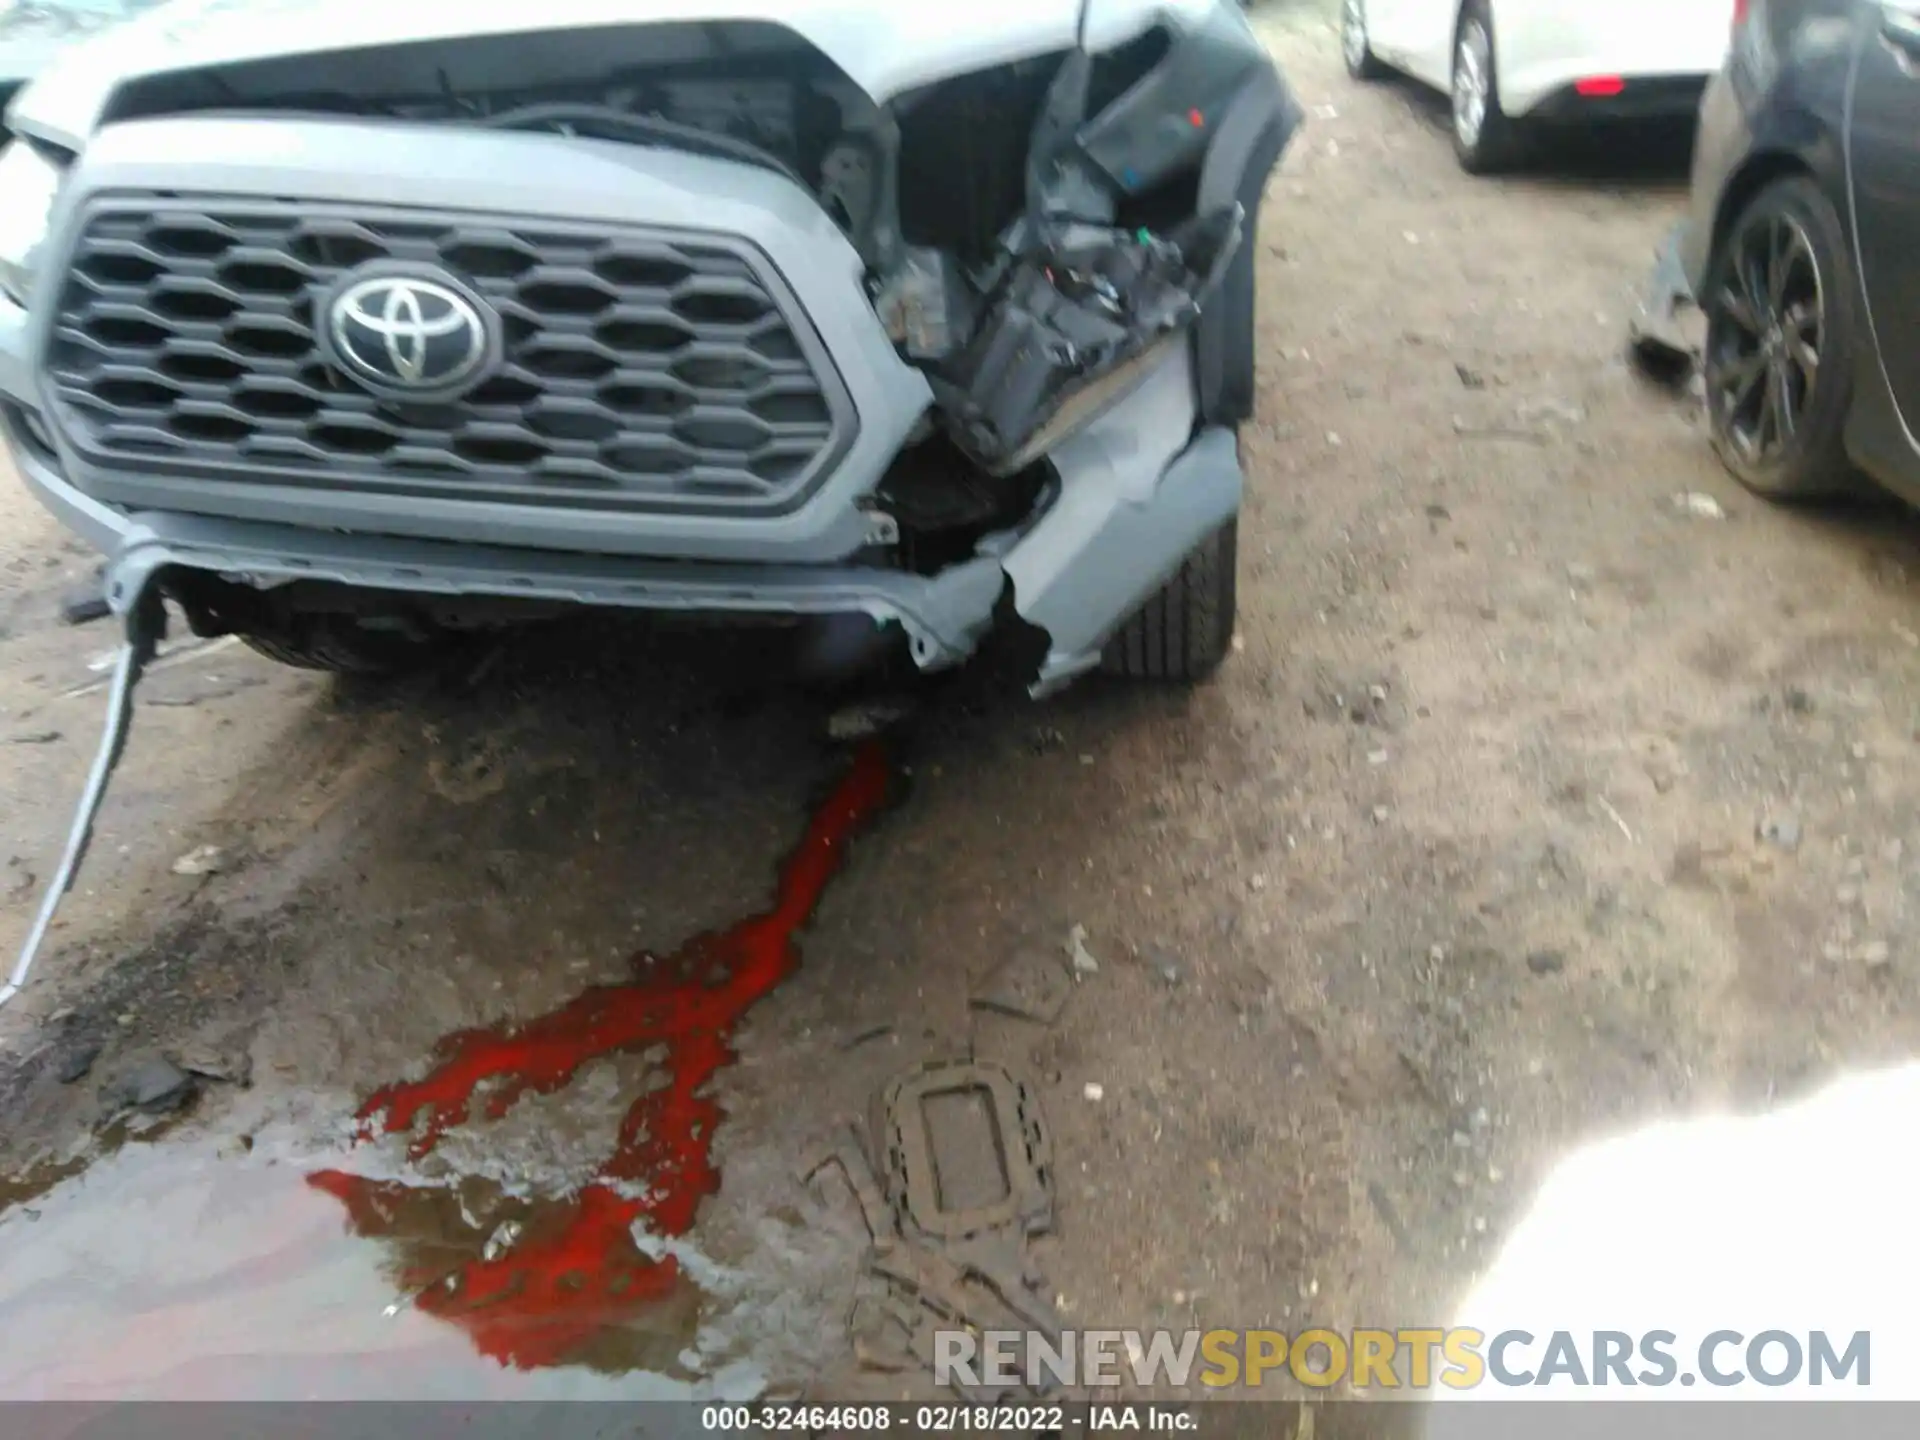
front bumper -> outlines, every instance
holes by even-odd
[[[992,537],[975,557],[930,576],[860,565],[720,564],[449,543],[396,536],[355,535],[291,525],[108,507],[76,490],[15,434],[11,457],[27,485],[55,515],[106,551],[108,603],[123,614],[157,576],[172,568],[190,568],[265,589],[304,580],[426,596],[483,596],[658,611],[779,615],[861,614],[902,627],[917,665],[932,671],[965,660],[991,625],[1001,596],[1011,582],[1016,612],[1048,633],[1050,644],[1033,693],[1049,694],[1097,665],[1109,634],[1169,577],[1200,540],[1238,515],[1244,486],[1234,433],[1206,427],[1193,436],[1193,373],[1184,349],[1168,359],[1131,399],[1064,443],[1052,458],[1060,480],[1057,499],[1023,531]]]

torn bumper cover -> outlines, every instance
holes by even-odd
[[[1051,644],[1033,691],[1043,697],[1098,664],[1106,638],[1174,573],[1200,541],[1238,515],[1243,488],[1236,435],[1224,426],[1193,430],[1191,360],[1183,348],[1158,367],[1120,409],[1113,410],[1057,447],[1050,456],[1061,479],[1059,499],[1003,558],[1018,614],[1047,633]]]
[[[1704,339],[1704,321],[1683,258],[1688,231],[1685,222],[1670,232],[1657,251],[1654,269],[1629,325],[1629,342],[1636,356],[1644,362],[1667,368],[1691,369],[1698,364]]]
[[[483,596],[659,611],[796,615],[862,614],[903,628],[917,664],[931,671],[964,661],[986,632],[1010,577],[1019,614],[1047,631],[1053,644],[1034,690],[1044,694],[1097,664],[1106,636],[1172,573],[1198,541],[1238,513],[1243,483],[1231,431],[1202,430],[1191,442],[1191,364],[1184,350],[1166,357],[1134,394],[1134,403],[1091,424],[1063,444],[1053,456],[1061,481],[1057,499],[1022,533],[999,537],[981,553],[930,576],[879,567],[699,563],[455,545],[395,537],[358,536],[187,515],[146,513],[130,517],[109,557],[105,588],[116,613],[126,614],[171,569],[197,570],[265,590],[299,581],[331,582],[358,589],[436,596]],[[61,488],[51,472],[29,465],[30,484]]]
[[[716,564],[569,555],[527,550],[493,550],[383,537],[352,537],[174,515],[144,516],[131,528],[107,567],[107,595],[116,608],[170,568],[201,570],[264,590],[296,581],[333,582],[353,589],[444,597],[479,596],[671,612],[814,615],[862,613],[899,624],[910,638],[915,658],[925,669],[951,665],[969,654],[989,621],[1004,582],[998,562],[983,556],[928,577],[874,568]]]

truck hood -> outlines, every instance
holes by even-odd
[[[1072,43],[1080,0],[705,0],[543,0],[537,7],[455,0],[174,0],[63,0],[59,3],[13,3],[0,12],[0,64],[31,65],[33,78],[8,112],[12,125],[79,149],[122,82],[142,76],[227,63],[487,34],[692,20],[757,21],[787,27],[823,53],[878,102],[945,77],[1066,48]],[[1092,0],[1088,40],[1096,50],[1123,43],[1163,19],[1178,25],[1208,13],[1222,0]]]
[[[55,57],[92,33],[103,30],[155,5],[161,0],[69,0],[59,4],[34,3],[30,0],[0,0],[0,85],[8,89],[42,72]]]

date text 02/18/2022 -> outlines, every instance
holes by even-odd
[[[1062,1432],[1072,1418],[1081,1421],[1086,1432],[1126,1432],[1191,1433],[1198,1429],[1199,1417],[1188,1408],[1135,1404],[1087,1406],[1075,1416],[1063,1405],[1009,1406],[950,1404],[827,1406],[808,1404],[707,1405],[701,1412],[702,1428],[708,1432],[822,1434],[845,1435],[894,1432],[912,1435],[958,1434],[1028,1436]]]

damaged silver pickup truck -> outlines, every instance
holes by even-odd
[[[538,6],[353,0],[77,0],[14,12],[143,11],[53,51],[10,100],[0,171],[0,417],[16,468],[49,509],[104,551],[106,596],[129,641],[90,806],[112,765],[129,693],[172,607],[199,635],[231,634],[296,665],[362,670],[400,667],[447,636],[571,606],[860,618],[897,630],[923,669],[957,664],[1009,610],[1045,636],[1037,694],[1093,669],[1190,683],[1209,674],[1231,646],[1241,474],[1236,434],[1255,397],[1253,228],[1266,182],[1301,118],[1236,0],[552,0]]]

